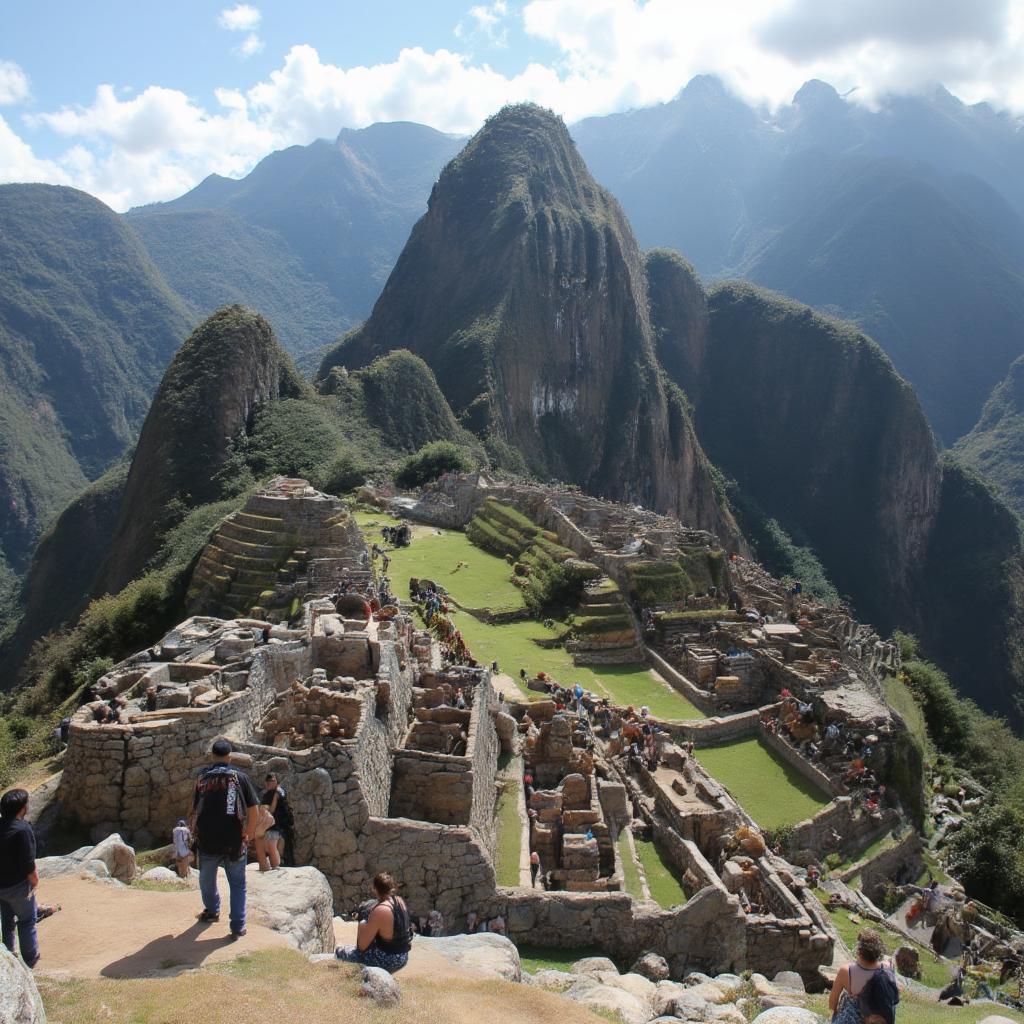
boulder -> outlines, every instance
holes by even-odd
[[[791,990],[780,990],[778,994],[761,996],[757,999],[760,1010],[765,1010],[776,1007],[793,1006],[805,1006],[804,995]]]
[[[249,916],[254,921],[280,932],[288,941],[302,952],[319,953],[334,950],[333,898],[329,883],[324,875],[314,867],[282,868],[268,872],[260,873],[256,864],[247,867],[247,895]]]
[[[0,1020],[7,1024],[45,1024],[46,1018],[44,1008],[32,972],[24,965],[22,961],[10,953],[4,946],[0,945]]]
[[[646,1024],[652,1017],[652,1008],[649,1002],[616,985],[604,984],[599,976],[612,977],[606,972],[578,974],[574,984],[564,993],[566,997],[603,1015],[616,1015],[626,1024]]]
[[[753,987],[756,995],[764,997],[767,996],[773,996],[781,994],[780,989],[767,979],[764,975],[757,973],[753,973],[750,979],[750,983]]]
[[[515,945],[505,936],[489,933],[455,935],[446,937],[417,937],[415,947],[435,952],[451,962],[487,977],[502,979],[513,982],[522,981],[522,972],[519,954]],[[550,971],[540,973],[557,974],[563,973]],[[564,975],[571,983],[572,975]]]
[[[570,970],[573,975],[582,975],[606,971],[618,973],[616,966],[609,958],[603,957],[588,957],[580,960],[571,965]]]
[[[715,982],[710,981],[687,987],[687,996],[695,999],[699,999],[711,1004],[720,1005],[731,1001],[733,986],[727,988]]]
[[[118,833],[114,833],[95,846],[91,851],[88,857],[90,861],[98,860],[105,864],[109,872],[110,876],[126,884],[130,884],[134,879],[137,873],[135,850],[124,842]]]
[[[687,991],[684,986],[676,982],[665,980],[656,983],[655,1006],[656,1012],[666,1015],[673,1013],[677,1000],[684,996]]]
[[[401,1002],[401,989],[394,977],[386,971],[378,967],[364,966],[362,970],[362,983],[360,987],[360,995],[371,998],[381,1007],[395,1007]]]
[[[717,1024],[748,1024],[742,1012],[732,1003],[721,1006],[709,1006],[706,1014],[704,1018],[705,1022],[717,1022]]]
[[[184,887],[188,887],[188,879],[180,877],[176,872],[166,867],[160,867],[158,866],[145,871],[141,876],[140,880],[144,882],[160,883],[167,884],[174,884]]]
[[[980,1020],[977,1024],[1014,1024],[1011,1018],[1000,1015],[988,1015]]]
[[[731,989],[738,988],[743,985],[743,979],[737,975],[732,973],[724,973],[717,975],[714,979],[715,983],[727,991]]]
[[[512,716],[505,712],[495,712],[494,717],[495,729],[501,745],[502,753],[513,753],[515,741],[518,731],[518,724]]]
[[[773,979],[773,984],[780,988],[789,989],[800,992],[806,991],[804,983],[800,974],[794,971],[782,971],[777,973]]]
[[[658,982],[668,979],[670,972],[667,960],[659,954],[652,952],[645,952],[631,967],[631,972],[642,976],[654,982]]]
[[[670,1007],[665,1009],[671,1009],[674,1014],[682,1019],[694,1021],[703,1021],[709,1010],[713,1005],[699,995],[694,994],[693,990],[687,989],[682,994],[678,995]]]
[[[577,976],[561,971],[550,969],[544,969],[531,976],[525,975],[531,978],[531,984],[548,991],[563,993],[577,981]]]
[[[774,1007],[764,1011],[754,1018],[753,1024],[822,1024],[822,1018],[817,1014],[806,1008],[787,1007]]]

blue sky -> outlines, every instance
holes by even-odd
[[[716,73],[743,98],[773,106],[786,101],[806,79],[819,76],[868,103],[882,93],[927,88],[940,81],[966,100],[986,99],[1016,111],[1024,110],[1024,3],[1020,0],[751,0],[453,0],[213,3],[191,0],[166,5],[137,0],[0,0],[0,181],[42,180],[83,187],[118,209],[178,195],[212,172],[241,176],[269,151],[381,120],[414,119],[443,130],[468,133],[505,102],[527,99],[552,107],[569,121],[669,100],[697,73]]]

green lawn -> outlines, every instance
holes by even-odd
[[[606,956],[607,954],[595,947],[580,947],[563,949],[542,947],[525,944],[517,945],[523,970],[532,973],[547,969],[568,971],[570,966],[581,959],[594,956]]]
[[[623,877],[623,883],[626,891],[634,898],[639,900],[643,898],[643,891],[639,872],[630,848],[626,829],[622,829],[617,840],[617,846],[620,859],[622,863]]]
[[[482,663],[498,662],[499,670],[518,680],[521,667],[533,676],[543,670],[563,685],[579,684],[601,696],[608,696],[616,705],[648,705],[654,717],[677,720],[696,720],[707,716],[643,665],[603,666],[598,669],[573,665],[572,656],[562,648],[545,649],[532,642],[537,638],[552,639],[566,628],[560,623],[553,630],[532,619],[502,624],[486,624],[467,612],[456,611],[452,618],[475,658]],[[440,535],[429,533],[414,537],[410,547],[394,550],[389,573],[399,596],[404,598],[408,577],[415,576],[439,582],[463,607],[522,608],[521,592],[509,581],[509,566],[501,559],[475,547],[458,531],[441,531]],[[370,539],[380,539],[376,525],[396,521],[381,514],[358,512],[355,517]],[[538,700],[541,695],[522,689],[523,695]],[[462,561],[469,567],[452,571]]]
[[[643,866],[651,896],[663,909],[684,905],[688,899],[678,877],[678,870],[655,842],[634,837],[634,840],[638,855]]]
[[[391,559],[389,574],[398,597],[406,598],[409,577],[429,578],[445,588],[460,605],[472,608],[510,609],[523,607],[521,592],[511,581],[511,568],[504,560],[473,546],[462,532],[443,530],[439,533],[429,532],[416,536],[409,547],[399,548],[389,552]],[[397,522],[389,516],[358,513],[356,518],[370,542],[381,541],[379,526]]]
[[[518,886],[520,882],[520,861],[522,838],[522,825],[518,811],[516,786],[518,782],[510,780],[505,782],[498,798],[496,812],[497,845],[496,858],[496,873],[497,883],[502,886]]]
[[[732,795],[763,829],[771,829],[794,824],[812,816],[829,802],[829,796],[810,783],[793,767],[779,758],[756,738],[750,738],[729,744],[695,751],[698,761],[717,780],[729,790]]]

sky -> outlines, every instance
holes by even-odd
[[[887,93],[921,91],[942,83],[961,99],[1024,113],[1024,0],[481,0],[254,0],[250,3],[131,0],[0,0],[0,181],[42,181],[79,187],[119,210],[180,195],[212,172],[239,178],[271,151],[380,121],[411,120],[466,135],[507,102],[530,100],[551,108],[569,121],[669,101],[695,74],[718,74],[737,95],[770,109],[788,101],[804,81],[819,77],[868,105]]]

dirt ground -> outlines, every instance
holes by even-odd
[[[63,978],[138,977],[223,961],[260,949],[289,947],[285,939],[278,933],[260,925],[249,923],[246,936],[233,941],[228,938],[227,887],[222,875],[220,888],[223,906],[221,922],[204,925],[195,919],[202,908],[198,891],[158,892],[113,886],[103,881],[71,877],[42,880],[38,894],[39,902],[61,905],[63,910],[38,924],[41,958],[36,972]]]

